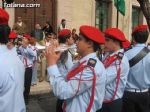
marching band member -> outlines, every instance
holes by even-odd
[[[125,40],[125,37],[123,33],[123,32],[116,28],[109,28],[105,30],[105,37],[106,41],[105,46],[105,51],[110,52],[112,53],[103,59],[103,63],[106,69],[106,74],[107,78],[106,79],[106,87],[104,101],[103,105],[101,110],[97,111],[98,112],[121,112],[122,106],[122,98],[126,84],[127,80],[127,78],[129,70],[129,65],[127,57],[124,55],[124,51],[122,48],[122,42],[126,41]]]
[[[13,31],[11,31],[9,35],[9,42],[7,44],[8,49],[9,49],[13,50],[16,54],[17,56],[17,49],[15,45],[15,39],[17,38],[17,34]]]
[[[65,77],[61,75],[56,64],[59,58],[61,53],[55,52],[55,51],[52,45],[47,49],[46,53],[48,66],[48,73],[50,77],[50,82],[53,88],[53,91],[56,96],[61,99],[64,99],[65,101],[63,105],[63,107],[64,111],[69,112],[94,112],[98,109],[101,108],[104,96],[105,90],[105,82],[106,80],[105,69],[103,65],[99,60],[95,52],[99,49],[99,44],[101,44],[105,42],[105,40],[101,32],[96,28],[91,26],[86,26],[86,25],[80,27],[80,34],[77,43],[77,51],[82,57],[77,64],[74,65],[69,72]]]
[[[73,58],[71,52],[71,50],[69,49],[65,51],[61,54],[59,61],[58,59],[57,65],[59,70],[59,71],[61,74],[61,75],[65,77],[65,76],[69,71],[72,67],[73,65]],[[69,46],[73,45],[74,41],[72,37],[71,32],[69,29],[63,29],[65,30],[61,30],[58,35],[58,40],[60,45]],[[64,100],[62,100],[58,99],[57,101],[56,108],[56,112],[63,112],[63,110],[62,105]]]
[[[132,34],[133,40],[135,44],[132,48],[132,49],[129,50],[124,54],[128,57],[129,61],[130,67],[127,84],[126,86],[124,95],[123,100],[123,111],[121,112],[149,112],[150,110],[148,110],[149,96],[148,89],[150,86],[150,54],[148,49],[145,43],[146,43],[149,34],[147,25],[139,25],[133,30]]]
[[[73,64],[73,58],[71,52],[70,50],[69,52],[69,49],[65,51],[61,54],[60,58],[57,63],[59,70],[62,75],[66,75],[71,68],[72,68]],[[62,45],[66,46],[70,46],[69,45],[71,46],[74,42],[73,39],[71,35],[71,31],[67,29],[63,29],[65,30],[62,30],[59,32],[58,39],[60,46],[64,46]]]
[[[23,63],[25,67],[25,79],[24,84],[25,88],[24,93],[25,103],[28,104],[29,98],[30,89],[32,77],[32,73],[33,59],[34,58],[36,57],[36,54],[31,47],[31,45],[29,45],[29,36],[27,35],[26,34],[22,41],[22,46],[19,47],[19,49],[21,53],[21,60]]]
[[[30,37],[29,42],[31,46],[31,49],[34,51],[35,55],[35,57],[33,59],[32,74],[32,79],[31,84],[32,86],[37,84],[37,75],[38,63],[37,61],[38,57],[37,59],[38,51],[38,50],[36,46],[35,47],[36,43],[36,39],[35,38],[31,38]]]
[[[8,41],[8,37],[10,32],[10,28],[8,25],[9,16],[7,12],[4,10],[0,8],[0,112],[26,112],[24,100],[23,96],[24,84],[24,73],[25,69],[22,63],[17,55],[11,50],[7,48],[6,44]]]
[[[126,39],[122,44],[123,47],[125,52],[132,48],[130,41]]]

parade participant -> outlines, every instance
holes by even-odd
[[[122,43],[122,45],[125,50],[130,48],[131,46],[130,40],[129,42],[127,39]]]
[[[95,52],[99,49],[99,44],[101,44],[105,42],[104,38],[102,34],[97,28],[91,26],[87,26],[85,25],[80,27],[80,34],[77,43],[77,51],[82,57],[77,64],[74,65],[66,76],[66,77],[62,76],[58,69],[57,64],[56,66],[57,61],[60,57],[61,53],[55,52],[52,46],[49,47],[46,52],[48,67],[48,73],[50,77],[50,82],[53,88],[54,95],[61,99],[67,100],[63,103],[63,107],[64,111],[69,112],[94,112],[102,106],[102,102],[104,97],[105,89],[105,82],[106,80],[105,69],[103,65],[99,60],[97,57]]]
[[[61,46],[65,45],[64,46],[70,47],[70,49],[69,49],[65,51],[61,54],[60,58],[57,63],[59,70],[62,75],[66,75],[71,68],[72,68],[73,64],[73,58],[72,54],[73,55],[71,50],[71,47],[74,47],[74,41],[71,35],[71,31],[67,29],[63,29],[65,30],[61,30],[59,33],[58,37],[59,45]]]
[[[61,74],[62,75],[65,77],[65,76],[69,71],[72,67],[73,65],[73,58],[71,53],[71,49],[67,49],[69,50],[64,51],[61,55],[59,60],[58,60],[57,64],[59,71]],[[65,30],[61,30],[58,35],[58,40],[60,45],[65,45],[72,46],[74,43],[74,41],[72,37],[71,32],[69,29],[63,29]],[[63,100],[58,99],[57,102],[56,108],[56,112],[63,112],[62,103],[63,105]]]
[[[131,42],[130,41],[126,39],[123,43],[122,41],[123,50],[124,48],[124,53],[131,49],[132,47]]]
[[[24,93],[25,103],[28,104],[29,98],[30,89],[32,76],[32,72],[33,60],[36,56],[36,54],[31,47],[31,45],[29,45],[29,41],[28,39],[30,38],[29,35],[23,35],[25,36],[22,41],[22,46],[19,47],[19,48],[21,55],[20,57],[22,62],[23,62],[23,63],[25,67],[25,79],[24,84],[25,88]]]
[[[32,78],[31,85],[33,86],[37,84],[37,74],[38,64],[37,60],[38,50],[36,46],[35,47],[36,43],[36,39],[34,38],[30,38],[29,41],[30,46],[31,44],[31,48],[34,52],[36,56],[33,58],[33,62],[32,71]]]
[[[122,47],[122,42],[126,40],[125,39],[124,33],[117,28],[109,28],[107,29],[106,29],[104,33],[105,33],[105,37],[106,41],[105,46],[105,51],[110,52],[112,53],[107,56],[104,60],[103,58],[103,63],[106,69],[106,87],[104,101],[101,111],[100,109],[98,112],[121,112],[122,106],[122,98],[126,84],[127,80],[127,78],[129,70],[129,65],[127,57],[124,55],[124,51]]]
[[[148,26],[146,25],[139,25],[133,30],[132,35],[134,43],[136,43],[133,47],[133,48],[129,50],[124,54],[128,57],[129,61],[130,67],[127,84],[125,90],[125,92],[123,98],[123,108],[122,112],[149,112],[148,108],[149,98],[148,100],[149,95],[148,93],[148,89],[150,86],[150,74],[149,76],[150,70],[150,54],[148,49],[147,48],[146,44],[145,44],[148,38],[149,33],[148,30]]]
[[[17,34],[13,31],[11,31],[9,35],[9,42],[7,44],[8,49],[12,49],[16,54],[17,56],[17,50],[15,46],[15,39],[17,38]]]
[[[21,45],[22,47],[22,38],[17,38],[16,44],[16,48],[17,54],[19,57],[20,59],[21,57],[21,53],[19,49]]]
[[[18,57],[12,51],[7,48],[6,44],[8,41],[8,37],[10,32],[10,28],[8,25],[9,16],[7,12],[4,10],[0,8],[0,112],[26,112],[24,100],[23,96],[24,84],[24,71],[25,69],[22,63]]]
[[[148,46],[148,49],[150,49],[150,41],[147,46]]]
[[[78,35],[76,33],[76,29],[74,27],[72,30],[72,36],[75,42],[76,42],[77,38],[78,40]]]

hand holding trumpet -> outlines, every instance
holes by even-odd
[[[46,57],[48,66],[51,66],[56,64],[59,59],[62,52],[67,49],[66,47],[66,49],[62,47],[57,47],[56,49],[56,46],[52,44],[46,48]]]

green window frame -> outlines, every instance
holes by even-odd
[[[109,19],[112,19],[110,18],[109,17],[109,7],[110,3],[109,5],[110,1],[108,0],[96,0],[96,8],[95,17],[96,15],[95,20],[95,26],[101,30],[102,31],[104,31],[107,27],[108,29],[109,23]]]
[[[137,26],[142,23],[140,21],[141,17],[141,9],[139,7],[133,6],[132,9],[132,30]]]

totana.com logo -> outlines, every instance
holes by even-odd
[[[28,8],[36,7],[36,8],[40,7],[40,4],[19,4],[14,2],[9,4],[5,2],[3,4],[4,7],[9,8],[14,8],[21,7],[19,8],[30,7]]]

